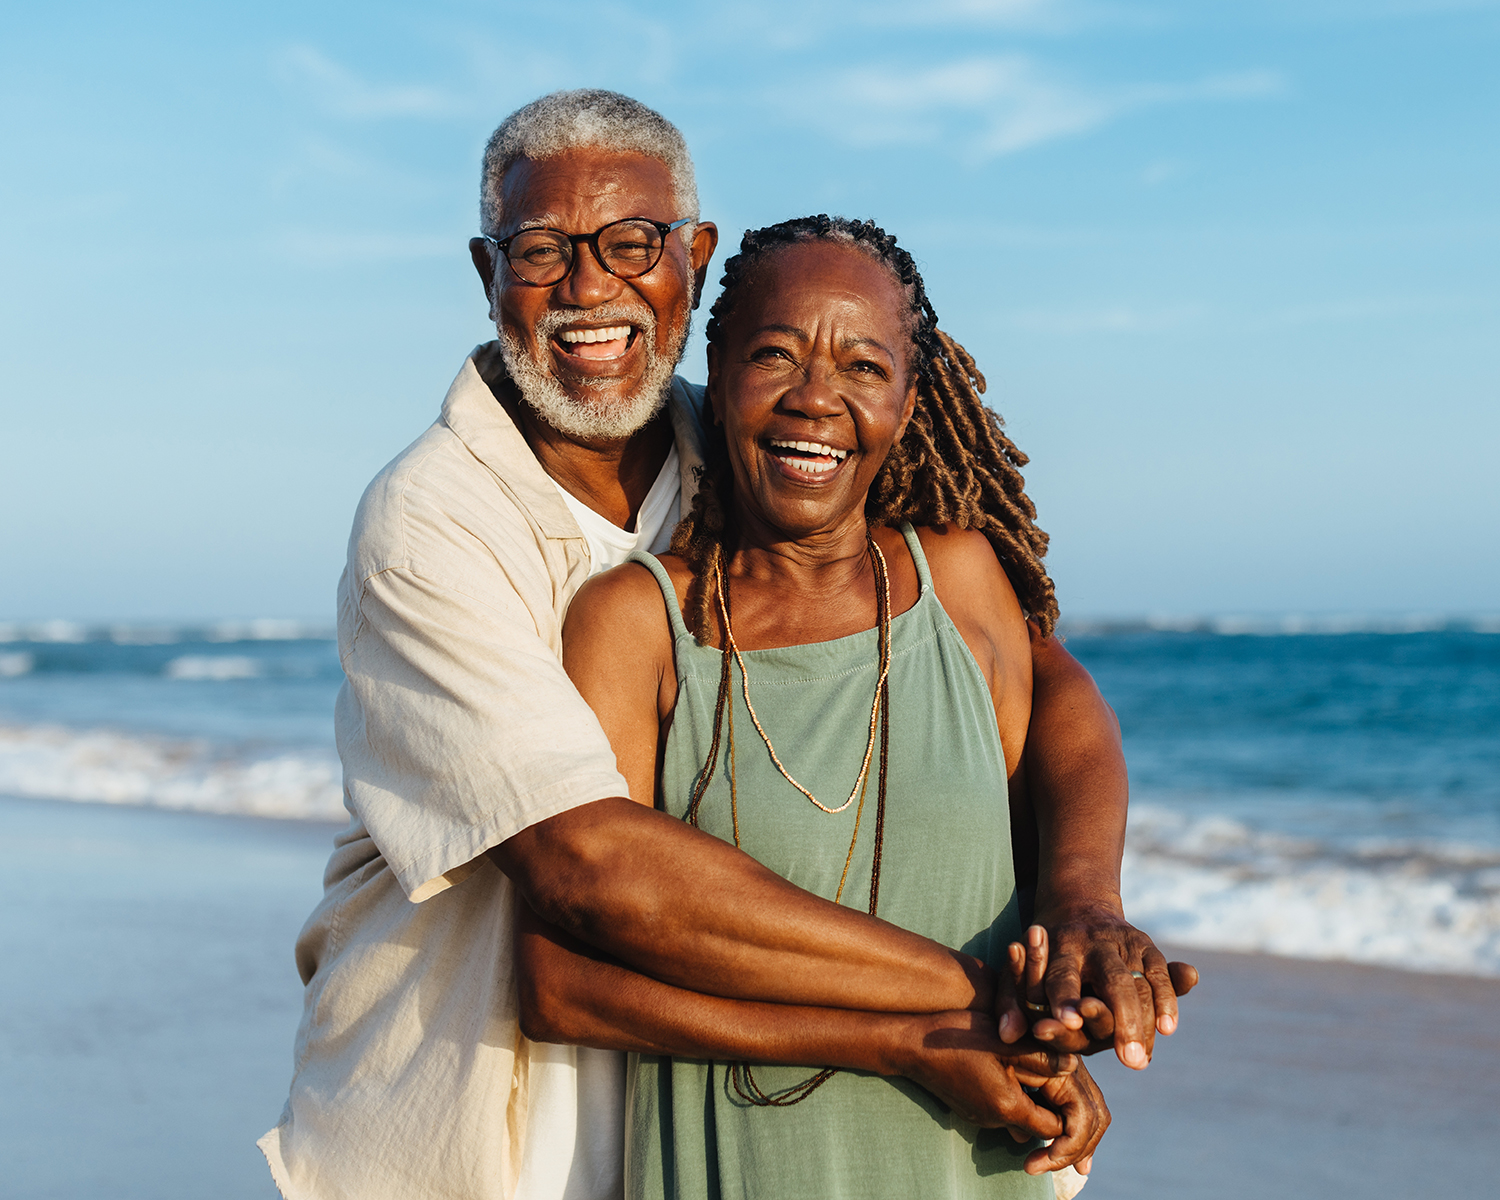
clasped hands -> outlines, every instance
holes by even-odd
[[[1110,1122],[1108,1105],[1079,1057],[1113,1047],[1124,1065],[1143,1070],[1150,1061],[1156,1032],[1169,1036],[1178,1026],[1177,998],[1197,984],[1197,971],[1187,963],[1169,963],[1148,937],[1109,909],[1072,912],[1053,922],[1052,936],[1039,924],[1027,929],[1024,942],[1010,945],[1007,962],[997,970],[993,1012],[940,1013],[924,1018],[919,1059],[901,1071],[941,1097],[959,1115],[984,1127],[1005,1127],[1019,1143],[1038,1136],[1050,1143],[1028,1154],[1024,1168],[1033,1175],[1072,1166],[1082,1175],[1090,1171],[1092,1155]]]

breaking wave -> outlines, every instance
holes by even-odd
[[[345,817],[339,763],[332,750],[270,753],[229,752],[206,741],[138,736],[102,730],[80,731],[54,726],[0,726],[0,794],[43,799],[151,806],[231,815],[339,821]]]
[[[1163,941],[1184,946],[1369,963],[1414,970],[1500,976],[1500,845],[1431,838],[1356,837],[1345,841],[1260,830],[1221,813],[1196,815],[1160,805],[1133,805],[1122,874],[1122,892],[1129,919]]]

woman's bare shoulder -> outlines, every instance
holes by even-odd
[[[987,536],[979,531],[961,529],[954,526],[933,526],[916,529],[938,597],[952,617],[966,616],[991,629],[997,621],[1006,626],[1024,627],[1024,616],[1013,587]]]
[[[564,659],[570,670],[582,658],[612,660],[654,658],[671,655],[671,632],[664,599],[654,574],[643,564],[628,562],[605,571],[585,582],[570,604],[563,627]]]

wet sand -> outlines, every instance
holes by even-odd
[[[12,1200],[274,1200],[277,1194],[253,1141],[276,1122],[285,1098],[302,995],[291,952],[296,933],[321,892],[321,877],[335,831],[333,826],[92,805],[0,799],[0,1076],[0,1193]]]
[[[253,1141],[276,1121],[284,1100],[301,1000],[292,958],[292,940],[317,896],[334,826],[0,798],[0,1079],[0,1150],[5,1196],[14,1200],[274,1200],[275,1193]],[[1265,1196],[1390,1198],[1500,1195],[1500,981],[1420,975],[1346,965],[1182,950],[1206,980],[1185,1005],[1183,1026],[1142,1076],[1093,1059],[1115,1115],[1084,1200],[1234,1200]]]
[[[1199,965],[1204,981],[1184,1002],[1182,1028],[1171,1039],[1161,1039],[1152,1065],[1140,1076],[1112,1061],[1091,1060],[1115,1116],[1084,1195],[1089,1200],[1164,1198],[1360,1197],[1364,1200],[1500,1196],[1500,980],[1418,974],[1356,965],[1176,949],[1170,955]]]

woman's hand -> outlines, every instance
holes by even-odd
[[[1071,1165],[1082,1175],[1089,1175],[1093,1153],[1112,1120],[1101,1090],[1081,1063],[1071,1075],[1054,1078],[1041,1085],[1037,1096],[1063,1120],[1065,1132],[1048,1145],[1032,1152],[1026,1159],[1025,1170],[1031,1174],[1055,1171]]]
[[[1060,1138],[1067,1131],[1063,1118],[1031,1098],[1024,1088],[1042,1088],[1073,1073],[1082,1065],[1075,1055],[1047,1047],[1029,1039],[1009,1046],[999,1040],[987,1015],[964,1011],[911,1016],[888,1072],[903,1075],[926,1088],[963,1119],[985,1128],[1009,1127],[1025,1140],[1031,1137]]]

